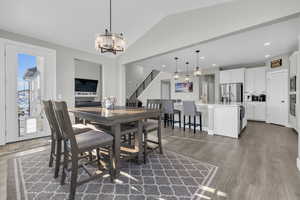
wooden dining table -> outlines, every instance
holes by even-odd
[[[156,109],[139,108],[117,107],[110,109],[99,107],[80,107],[78,108],[73,108],[68,110],[75,115],[75,117],[83,120],[92,121],[104,126],[111,127],[111,133],[114,137],[114,164],[116,171],[116,175],[119,175],[121,166],[120,167],[121,137],[121,124],[124,124],[132,122],[136,122],[137,126],[137,131],[134,145],[137,152],[137,159],[140,164],[143,159],[143,146],[142,142],[143,134],[143,121],[150,118],[158,118],[158,131],[161,131],[161,120],[160,111]]]

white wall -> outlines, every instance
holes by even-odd
[[[172,15],[165,18],[156,25],[127,49],[125,54],[122,57],[122,64],[124,64],[138,60],[143,59],[199,43],[246,29],[265,23],[298,13],[300,12],[300,0],[238,0],[207,8],[203,8]]]
[[[75,59],[75,78],[88,79],[94,80],[98,80],[97,91],[97,97],[92,99],[97,101],[101,101],[102,97],[102,71],[101,67],[102,68],[100,64],[95,63],[82,60]],[[82,98],[85,99],[87,98]]]
[[[285,17],[300,13],[300,0],[294,0],[281,0],[238,0],[224,4],[206,8],[190,11],[169,16],[162,20],[127,49],[125,53],[118,57],[119,68],[123,71],[120,77],[125,77],[124,63],[126,64],[165,53],[204,42],[240,31],[246,30]],[[123,99],[123,104],[125,102],[126,95],[120,91],[126,91],[125,86],[125,78],[123,78],[124,82],[119,85],[121,98]],[[216,92],[218,95],[218,90]]]
[[[147,101],[147,99],[160,99],[161,97],[161,80],[169,80],[172,78],[172,74],[170,73],[164,72],[160,72],[155,78],[141,94],[138,98],[143,104],[144,105],[146,105]]]
[[[152,70],[153,69],[149,67],[145,67],[138,65],[128,65],[130,66],[126,66],[126,97],[129,98],[137,88],[145,79],[151,72]]]
[[[300,96],[300,54],[298,55],[298,59],[297,76],[297,102],[298,102],[296,106],[297,118],[298,135],[298,151],[297,166],[300,172],[300,139],[299,135],[300,125],[300,103],[299,105],[300,99],[299,100]],[[298,38],[299,43],[298,45],[298,49],[300,52],[300,34]]]
[[[191,79],[191,80],[193,83],[193,92],[185,93],[181,93],[175,92],[175,83],[180,82],[184,82],[184,78],[177,80],[171,79],[171,98],[174,99],[181,99],[183,101],[188,100],[193,101],[199,101],[199,77],[194,77],[194,75]]]
[[[58,45],[50,43],[33,38],[5,31],[6,30],[0,30],[0,38],[5,38],[11,40],[18,41],[30,44],[48,48],[56,50],[56,58],[57,68],[56,72],[57,76],[57,96],[61,96],[63,100],[67,101],[69,106],[73,106],[75,101],[74,88],[74,81],[75,73],[74,60],[75,58],[92,62],[101,64],[103,72],[103,96],[117,96],[118,98],[119,93],[118,86],[120,85],[118,77],[119,77],[119,68],[116,67],[117,64],[115,59],[109,58],[107,57],[89,53],[82,51],[76,50]]]

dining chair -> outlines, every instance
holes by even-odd
[[[159,122],[160,120],[158,119],[162,116],[159,116],[159,118],[154,118],[148,119],[143,122],[144,142],[144,163],[146,163],[147,159],[147,155],[148,153],[157,149],[159,149],[160,154],[163,154],[162,141],[161,129],[161,125]],[[148,109],[152,109],[159,110],[161,113],[162,105],[162,101],[157,99],[148,99],[146,108]],[[152,140],[148,139],[148,133],[155,131],[157,132],[157,141]],[[149,147],[148,149],[148,143],[151,143],[157,145],[156,147],[150,149]]]
[[[113,138],[111,135],[99,130],[91,130],[77,134],[74,133],[68,111],[67,106],[65,102],[54,102],[54,108],[55,114],[60,130],[61,136],[63,140],[64,146],[64,151],[63,168],[61,182],[62,186],[65,182],[66,174],[69,171],[68,166],[69,162],[71,162],[71,175],[70,190],[69,199],[72,200],[75,198],[76,191],[76,187],[82,184],[100,177],[104,175],[97,173],[93,174],[85,165],[90,164],[97,162],[100,166],[100,156],[97,156],[97,159],[91,161],[87,160],[84,164],[82,160],[87,158],[86,156],[82,156],[85,152],[89,152],[95,150],[99,153],[99,149],[104,148],[109,149],[109,165],[105,166],[104,170],[109,171],[110,176],[112,183],[115,175],[113,168],[112,150],[113,142]],[[89,177],[78,181],[78,168],[81,167],[88,173]],[[79,164],[80,159],[81,163]]]
[[[164,118],[164,125],[166,128],[166,124],[169,124],[169,121],[171,123],[172,127],[173,130],[174,128],[175,123],[179,123],[179,127],[181,128],[181,111],[177,109],[174,108],[174,100],[164,100],[162,104],[163,106],[163,113],[165,117]],[[175,115],[178,115],[178,119],[176,122],[175,118]]]
[[[184,116],[183,121],[184,119],[183,127],[185,132],[185,128],[187,124],[189,127],[190,130],[192,125],[194,129],[194,133],[196,133],[196,127],[199,126],[200,126],[200,131],[202,131],[202,116],[201,112],[197,111],[196,106],[194,101],[183,101],[183,112]],[[199,118],[199,124],[196,123],[196,119],[197,115]],[[186,124],[186,116],[188,116],[189,121]],[[191,117],[193,117],[193,124],[191,121]]]
[[[49,162],[49,167],[53,167],[54,158],[55,160],[54,178],[57,178],[59,174],[60,164],[61,166],[62,148],[62,139],[57,121],[55,117],[55,115],[52,101],[48,100],[43,100],[44,110],[50,129],[51,133],[50,157]],[[92,129],[87,127],[82,124],[74,124],[76,125],[72,125],[73,130],[75,134],[82,133],[80,132],[85,132]]]

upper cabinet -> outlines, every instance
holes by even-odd
[[[266,67],[255,67],[257,68],[252,68],[246,69],[245,74],[245,91],[246,93],[261,94],[266,92]]]
[[[244,83],[245,77],[245,69],[243,68],[238,69],[228,70],[220,71],[220,84],[233,83]]]

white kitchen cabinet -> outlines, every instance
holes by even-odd
[[[252,103],[253,102],[248,102],[245,104],[246,114],[246,119],[250,120],[254,119],[254,107]]]
[[[255,67],[257,68],[252,68],[246,69],[245,74],[245,91],[246,93],[257,94],[264,94],[266,91],[266,67]]]
[[[252,93],[254,90],[254,82],[253,80],[255,76],[255,71],[252,69],[246,69],[245,74],[245,92],[250,93]]]
[[[246,118],[249,120],[262,121],[266,121],[266,103],[264,102],[248,102],[245,104],[246,112]]]
[[[220,71],[220,84],[230,83],[231,81],[231,74],[230,70],[225,70],[227,71]]]
[[[254,106],[254,120],[261,121],[266,121],[266,103],[264,102],[256,102]]]
[[[220,84],[233,83],[244,83],[245,77],[245,69],[243,68],[238,69],[228,70],[220,71]]]

